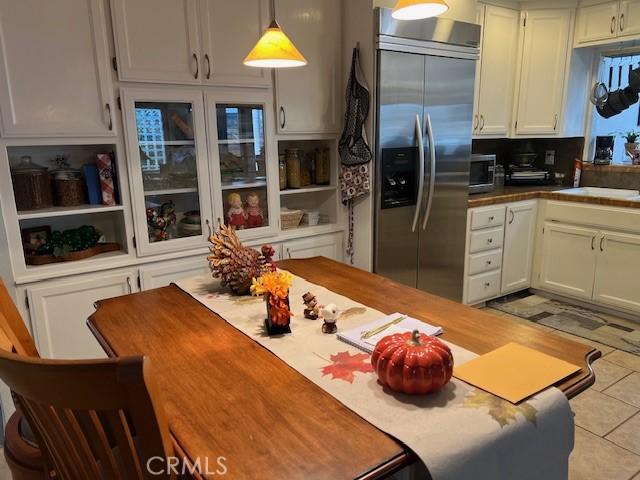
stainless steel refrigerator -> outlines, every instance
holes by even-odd
[[[462,302],[467,206],[471,149],[475,70],[479,52],[480,29],[478,25],[438,18],[414,21],[396,21],[388,9],[377,9],[376,14],[377,27],[376,146],[376,196],[374,266],[376,273],[416,288]]]

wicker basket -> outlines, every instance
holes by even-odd
[[[304,213],[300,210],[290,210],[286,211],[281,211],[281,229],[284,230],[290,229],[294,229],[298,227],[302,219]]]

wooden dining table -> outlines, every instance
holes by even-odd
[[[416,461],[414,454],[398,440],[377,429],[253,340],[232,326],[175,285],[96,302],[96,311],[88,320],[89,327],[109,356],[145,355],[150,358],[152,370],[160,389],[176,451],[190,461],[207,458],[212,464],[223,456],[228,478],[311,479],[381,478]],[[594,348],[489,312],[459,304],[323,257],[281,261],[279,267],[386,314],[401,311],[444,329],[442,338],[477,354],[483,354],[510,342],[516,342],[580,366],[580,370],[555,385],[570,398],[594,383],[595,377],[590,365],[601,353]]]

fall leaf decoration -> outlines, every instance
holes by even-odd
[[[463,405],[466,408],[487,408],[490,416],[499,423],[502,428],[517,421],[516,417],[518,413],[522,414],[524,418],[535,426],[536,422],[537,409],[526,402],[515,405],[496,396],[480,390],[475,390],[465,397]]]
[[[333,380],[340,379],[350,383],[354,382],[354,372],[370,373],[374,371],[369,359],[371,357],[365,353],[360,353],[352,355],[346,351],[330,356],[331,364],[322,368],[323,376],[331,374]]]

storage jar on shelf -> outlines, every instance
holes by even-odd
[[[325,185],[329,184],[331,179],[330,174],[330,152],[328,148],[318,149],[315,153],[315,183],[319,185]]]
[[[68,168],[61,168],[52,172],[54,183],[54,205],[64,207],[77,206],[85,204],[84,188],[81,176],[79,170]]]
[[[286,162],[285,155],[279,155],[279,186],[280,190],[285,190],[287,187],[287,167]]]
[[[295,189],[301,188],[302,184],[301,172],[303,151],[299,149],[287,149],[285,152],[286,161],[287,179],[287,187]]]
[[[11,176],[15,199],[16,207],[17,211],[34,210],[52,207],[52,193],[50,176],[47,168],[33,163],[31,156],[22,156],[19,164],[15,167],[11,169]]]

